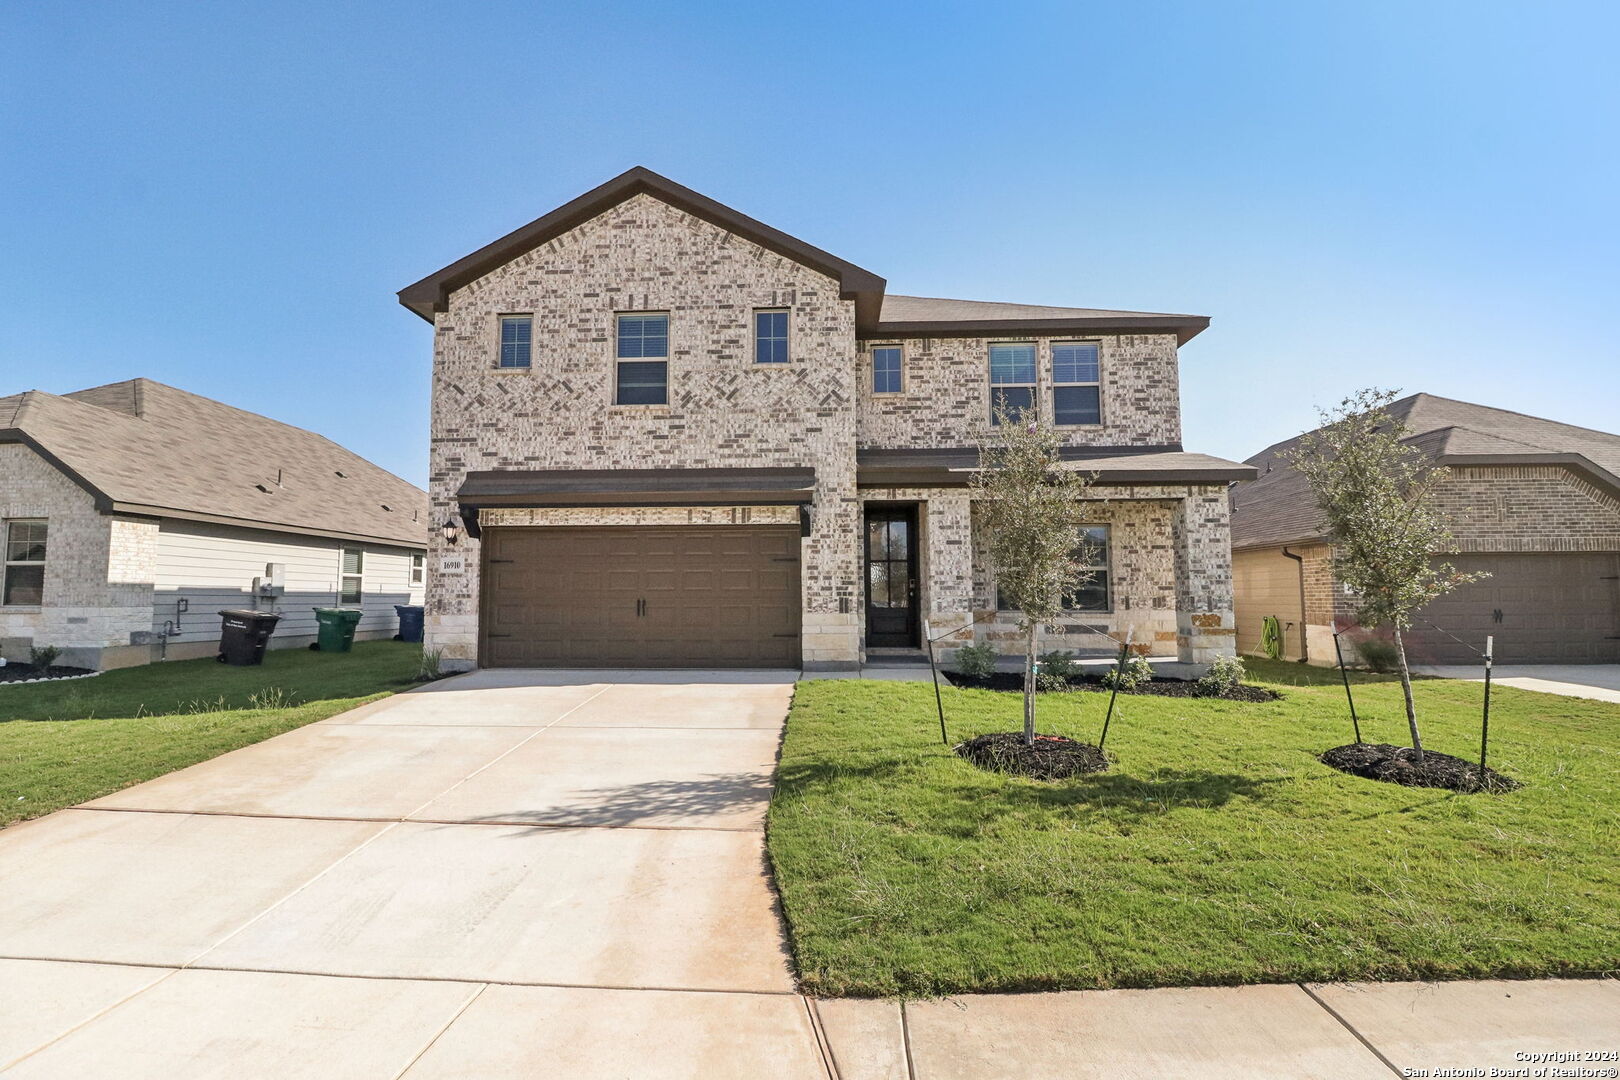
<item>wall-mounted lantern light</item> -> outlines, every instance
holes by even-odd
[[[441,533],[446,543],[452,546],[457,544],[464,531],[459,517],[452,515],[445,522],[441,528]]]

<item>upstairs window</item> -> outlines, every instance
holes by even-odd
[[[669,318],[667,314],[637,314],[619,314],[617,325],[615,403],[625,405],[652,404],[667,404]]]
[[[871,350],[873,377],[872,391],[876,394],[897,394],[903,391],[903,356],[902,347],[898,345],[874,346]]]
[[[341,567],[339,597],[340,604],[349,605],[361,605],[363,596],[363,569],[364,553],[362,548],[344,547],[341,554]]]
[[[47,523],[43,520],[19,520],[6,523],[3,571],[3,583],[0,587],[0,604],[20,606],[38,606],[42,604],[47,541]]]
[[[500,321],[500,350],[498,367],[504,369],[528,369],[531,362],[532,320],[531,316],[501,316]]]
[[[789,359],[789,312],[784,309],[756,310],[754,314],[755,348],[755,363],[787,363]]]
[[[1036,402],[1036,347],[1034,342],[990,345],[991,423],[1000,423],[1000,415],[1004,412],[1009,420],[1016,420],[1026,415],[1034,418]]]
[[[409,582],[413,586],[423,584],[425,579],[425,555],[420,553],[411,554]]]
[[[1095,343],[1055,343],[1052,347],[1054,425],[1096,425],[1101,423],[1100,404],[1100,346]]]

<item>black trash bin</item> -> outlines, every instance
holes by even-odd
[[[217,660],[234,665],[248,666],[261,664],[268,642],[280,618],[278,614],[241,609],[226,609],[219,612],[222,617],[222,632]]]
[[[395,640],[418,643],[423,641],[424,615],[424,607],[420,605],[394,605],[399,621],[398,632],[395,636]]]

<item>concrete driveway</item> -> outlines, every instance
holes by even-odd
[[[1546,693],[1620,703],[1620,665],[1610,664],[1570,665],[1524,665],[1502,664],[1493,668],[1493,684]],[[1429,665],[1413,668],[1418,673],[1438,677],[1483,682],[1483,669],[1478,666]]]
[[[795,672],[487,672],[445,680],[0,833],[0,1067],[13,1077],[333,1076],[342,1077],[757,1075],[827,1078],[825,1059],[806,1004],[794,988],[765,862],[762,821]]]
[[[973,996],[929,1002],[812,1001],[796,994],[765,864],[762,821],[794,673],[488,672],[445,681],[286,734],[79,807],[0,831],[0,1073],[11,1078],[451,1078],[925,1080],[1055,1077],[1378,1077],[1415,1065],[1512,1065],[1520,1050],[1610,1046],[1620,1037],[1620,989],[1612,982],[1280,986]]]

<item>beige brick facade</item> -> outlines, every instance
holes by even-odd
[[[154,576],[153,548],[156,523],[100,515],[91,496],[33,450],[22,444],[0,444],[0,520],[44,519],[48,527],[43,606],[0,606],[0,656],[27,661],[30,646],[53,646],[63,650],[59,663],[100,667],[104,650],[128,648],[133,635],[149,628]]]
[[[1175,336],[1163,334],[1133,336],[945,338],[875,338],[861,344],[862,387],[871,386],[871,344],[902,343],[902,393],[891,395],[862,394],[859,398],[859,440],[864,447],[970,447],[990,417],[989,346],[995,342],[1034,341],[1037,345],[1037,401],[1044,420],[1052,422],[1051,344],[1055,341],[1094,341],[1100,344],[1101,384],[1101,424],[1059,428],[1067,445],[1160,446],[1180,443],[1178,371]]]
[[[430,492],[435,516],[455,513],[454,495],[467,471],[508,468],[655,468],[737,466],[813,466],[818,477],[812,531],[803,546],[801,573],[806,662],[853,663],[858,659],[858,523],[854,487],[856,399],[853,303],[840,299],[837,281],[647,195],[638,195],[454,293],[436,323]],[[612,403],[615,314],[630,311],[670,312],[669,405],[617,406]],[[477,659],[478,542],[465,540],[454,555],[464,569],[446,574],[442,539],[435,536],[429,562],[428,640],[454,662]],[[753,362],[750,320],[754,308],[789,307],[792,362],[762,366]],[[531,369],[515,374],[494,367],[500,314],[532,314],[535,342]]]
[[[1460,552],[1563,552],[1620,550],[1620,501],[1561,466],[1488,467],[1459,466],[1437,487],[1437,501],[1448,518]]]
[[[813,467],[816,481],[810,529],[801,549],[802,659],[807,666],[855,665],[864,655],[863,505],[874,502],[914,503],[918,507],[920,610],[934,634],[967,629],[992,596],[982,553],[976,553],[969,496],[965,488],[856,488],[856,449],[970,447],[988,418],[988,346],[1011,337],[906,339],[903,391],[896,395],[873,395],[868,349],[857,338],[854,302],[841,298],[839,281],[644,192],[635,194],[448,293],[435,321],[430,497],[436,522],[459,513],[457,494],[469,472],[492,470],[701,468],[747,466]],[[1225,486],[1112,488],[1098,518],[1114,524],[1116,611],[1085,621],[1110,630],[1131,627],[1155,648],[1198,663],[1233,648]],[[1043,408],[1049,413],[1050,348],[1053,341],[1092,340],[1101,343],[1102,424],[1063,429],[1069,445],[1180,447],[1176,337],[1166,333],[1037,338]],[[467,535],[451,546],[435,533],[428,562],[428,640],[454,668],[478,663],[480,542]],[[715,507],[480,510],[478,528],[543,525],[771,524],[797,520],[797,508]],[[668,406],[619,406],[612,403],[616,313],[669,313]],[[755,308],[787,308],[791,319],[791,362],[755,364],[750,319]],[[531,367],[520,371],[498,369],[498,322],[501,315],[529,315],[534,322]],[[970,632],[986,640],[1002,640],[1007,623],[993,614]]]

